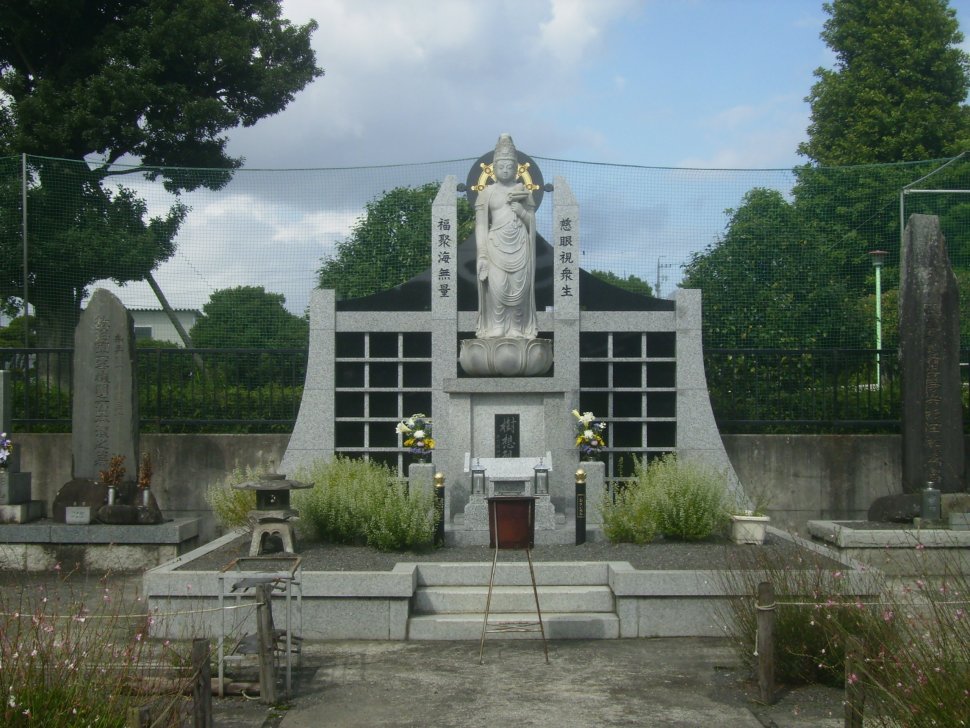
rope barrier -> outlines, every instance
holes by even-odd
[[[148,612],[135,614],[101,615],[96,614],[88,615],[51,615],[45,614],[39,615],[42,619],[84,621],[98,619],[141,619],[159,617],[168,617],[195,614],[199,614],[229,610],[253,608],[252,603],[208,608],[168,612]],[[10,617],[15,619],[32,618],[39,616],[33,613],[0,612],[1,617]]]
[[[830,603],[820,602],[808,602],[780,601],[775,604],[785,606],[810,606],[822,608],[845,607],[876,606],[900,606],[900,602],[871,601],[835,602]],[[948,601],[927,601],[925,606],[934,605],[970,605],[970,601],[966,600]]]

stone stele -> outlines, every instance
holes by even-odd
[[[950,266],[944,239],[937,216],[913,214],[907,223],[901,251],[900,314],[900,342],[902,373],[902,440],[903,492],[916,494],[931,480],[944,494],[965,491],[961,383],[959,369],[959,297],[956,279]]]
[[[81,315],[75,334],[73,418],[72,423],[73,477],[97,480],[100,472],[107,469],[111,458],[117,455],[123,456],[128,479],[135,479],[138,466],[138,419],[137,396],[134,377],[135,353],[132,317],[116,296],[103,289],[97,289]]]

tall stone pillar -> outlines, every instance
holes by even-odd
[[[927,481],[933,481],[942,492],[951,493],[965,490],[961,382],[959,368],[959,297],[956,279],[950,267],[944,239],[937,216],[913,214],[906,225],[901,251],[900,314],[900,343],[902,374],[902,440],[903,492],[915,493],[925,487]]]
[[[457,177],[449,175],[444,180],[432,204],[431,227],[431,271],[432,351],[436,353],[432,361],[432,418],[436,449],[433,457],[434,470],[444,472],[447,478],[445,514],[450,514],[456,478],[460,477],[463,453],[455,450],[453,434],[456,426],[448,421],[458,413],[452,411],[449,394],[445,390],[444,381],[457,376],[458,305],[458,245],[462,242],[458,238],[457,191]]]

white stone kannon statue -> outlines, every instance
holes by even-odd
[[[532,193],[518,178],[520,172],[516,149],[509,134],[501,134],[495,149],[491,166],[494,181],[479,192],[475,204],[476,267],[479,305],[475,339],[463,342],[460,357],[461,366],[467,373],[477,376],[535,376],[547,372],[552,363],[552,349],[550,340],[538,339],[535,298],[536,245],[535,203]]]
[[[475,205],[475,223],[479,308],[476,336],[481,339],[506,337],[533,339],[537,334],[535,307],[535,205],[532,194],[522,183],[516,181],[518,164],[514,145],[509,134],[502,134],[496,147],[492,165],[496,182],[488,186],[478,195]]]

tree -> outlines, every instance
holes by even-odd
[[[827,166],[919,160],[951,156],[965,149],[970,138],[970,114],[964,103],[970,90],[970,61],[959,45],[963,40],[955,13],[946,0],[837,0],[823,5],[829,17],[820,36],[836,55],[835,70],[820,68],[814,72],[818,80],[806,99],[812,107],[807,141],[799,145],[799,152],[819,165]]]
[[[190,335],[194,346],[200,348],[262,348],[266,349],[307,347],[308,341],[308,321],[287,311],[284,306],[285,298],[283,294],[266,292],[262,286],[242,286],[215,291],[203,308],[203,315],[193,326]]]
[[[37,337],[35,317],[31,316],[27,317],[19,316],[12,319],[7,326],[0,328],[0,348],[21,348],[26,346],[31,347],[36,346]],[[25,342],[25,326],[29,326],[29,331]]]
[[[68,346],[88,284],[103,277],[122,282],[141,280],[175,251],[174,237],[188,210],[177,201],[168,214],[148,219],[146,205],[129,189],[107,187],[109,177],[138,170],[151,180],[160,179],[170,192],[224,186],[242,161],[226,155],[226,131],[239,125],[248,126],[283,109],[312,79],[320,75],[309,40],[317,24],[294,25],[280,16],[280,0],[64,0],[22,0],[0,4],[0,153],[39,155],[30,158],[28,211],[37,224],[28,227],[29,283],[43,344]],[[10,196],[0,217],[0,298],[9,302],[23,294],[18,195]],[[4,168],[0,181],[5,191],[19,182],[19,169]],[[146,170],[118,169],[114,163],[129,157],[151,167]],[[187,167],[208,167],[204,174]]]
[[[703,323],[705,346],[758,348],[810,348],[842,345],[846,336],[861,338],[865,327],[856,297],[847,290],[841,274],[839,256],[834,256],[824,240],[817,238],[796,207],[775,190],[756,188],[746,194],[739,209],[727,211],[730,218],[724,237],[702,253],[694,255],[686,266],[682,288],[701,288],[705,297]]]
[[[590,274],[606,283],[631,292],[646,296],[653,296],[653,292],[649,283],[634,275],[630,274],[626,278],[622,278],[609,271],[605,271],[591,270]]]
[[[824,6],[829,16],[821,36],[836,55],[835,69],[817,69],[817,80],[808,97],[812,114],[808,140],[797,148],[811,163],[797,168],[791,203],[754,189],[732,216],[723,240],[691,261],[686,284],[705,288],[705,334],[709,341],[729,346],[872,346],[870,326],[859,328],[873,287],[873,270],[867,252],[878,247],[891,253],[883,274],[884,290],[889,291],[897,279],[900,189],[941,167],[940,158],[962,150],[970,139],[970,113],[964,102],[970,89],[970,63],[958,44],[964,39],[946,0],[837,0]],[[939,213],[945,230],[956,230],[966,215],[963,197],[936,195],[920,199],[921,211]],[[967,165],[961,163],[932,176],[933,186],[965,190]],[[798,311],[791,290],[815,312]],[[962,244],[962,235],[949,235],[953,244]],[[770,280],[769,297],[758,293]],[[759,221],[748,213],[766,213]],[[807,284],[820,287],[814,294]]]
[[[358,219],[347,239],[337,244],[336,254],[323,260],[318,271],[319,288],[335,289],[339,298],[356,298],[391,288],[419,274],[431,265],[431,207],[441,185],[433,182],[419,187],[398,187],[367,203],[364,215]],[[463,242],[474,230],[474,214],[465,197],[458,199],[458,221],[457,242]]]

